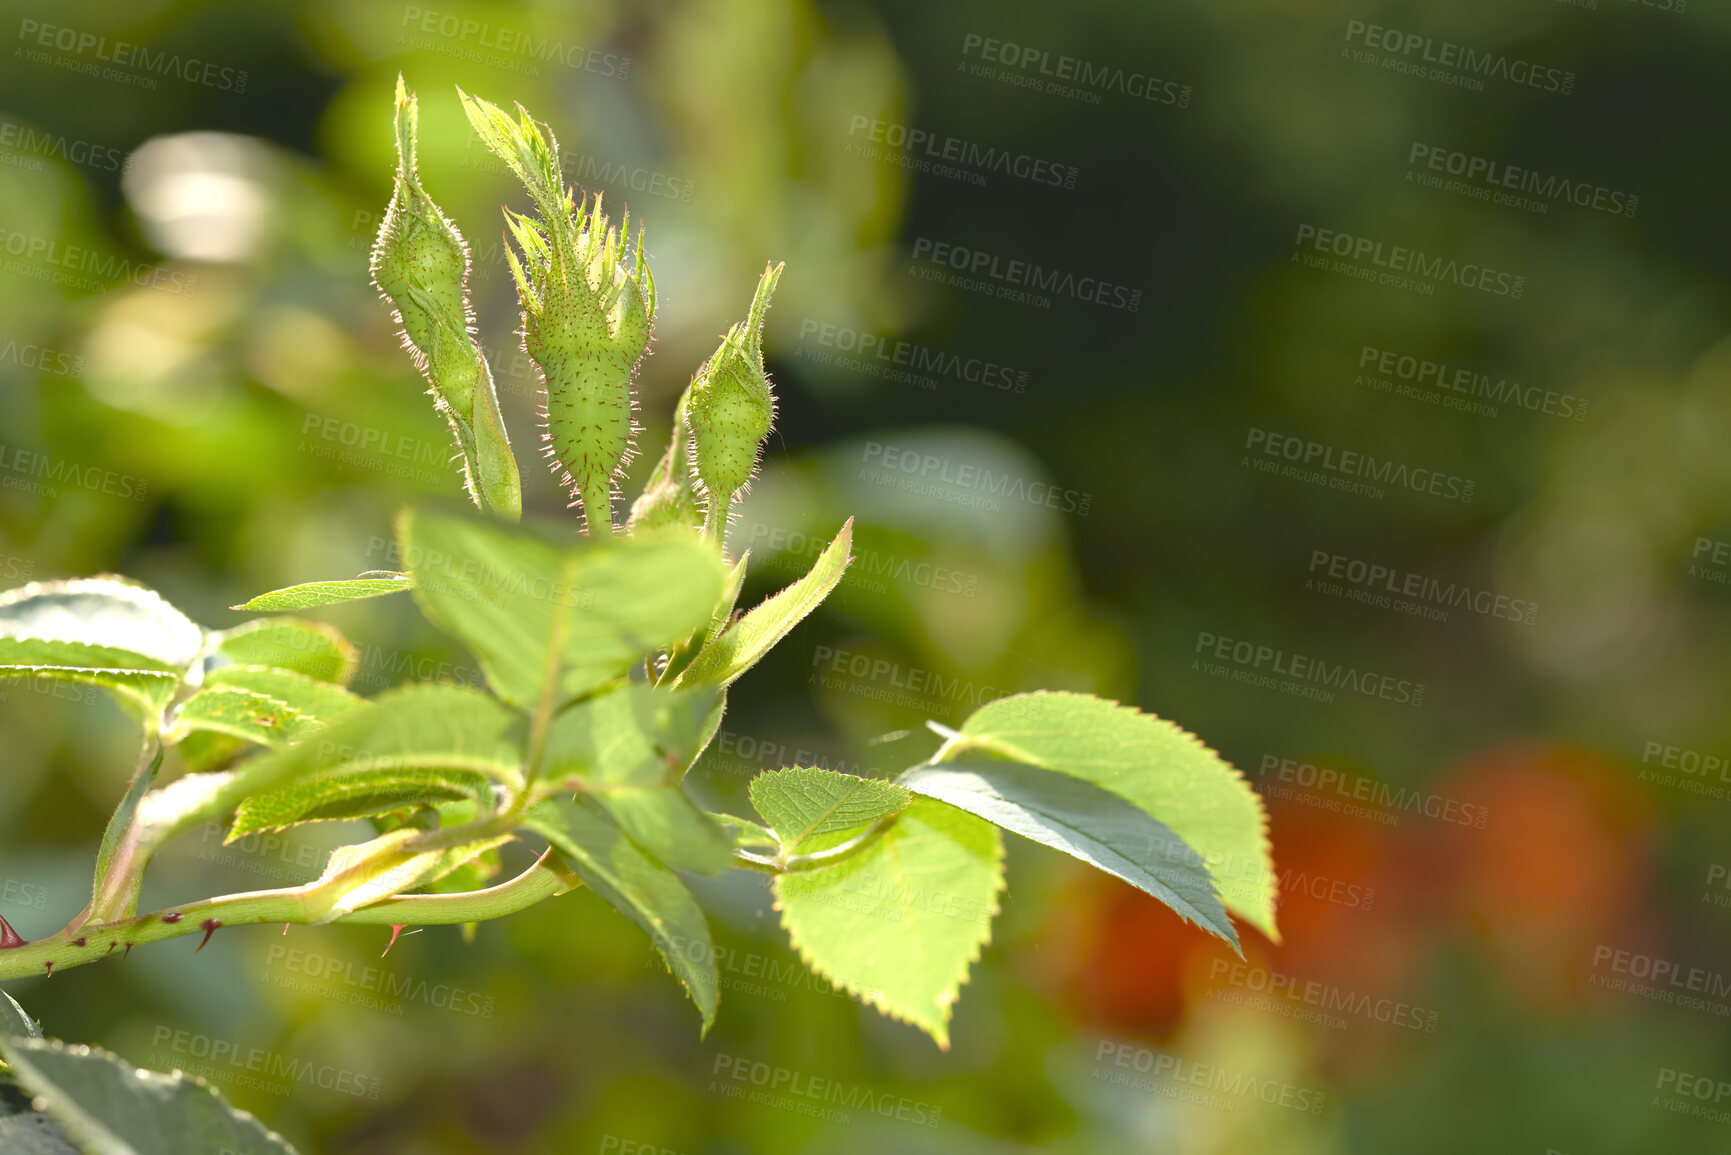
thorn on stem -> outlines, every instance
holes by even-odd
[[[51,978],[52,976],[52,972],[53,960],[45,960],[46,977]]]
[[[0,916],[0,949],[12,949],[25,946],[28,942],[23,938],[8,924],[4,918]]]
[[[84,947],[87,941],[85,937],[81,937],[73,941],[72,945],[75,947]]]
[[[223,925],[220,920],[212,918],[204,921],[200,924],[200,928],[205,932],[204,937],[194,953],[199,953],[206,946],[217,929]]]
[[[394,946],[398,939],[402,934],[407,924],[391,924],[392,933],[384,952],[379,957],[384,958]],[[411,934],[418,933],[420,928],[415,929],[417,930],[407,932]]]
[[[182,912],[173,912],[162,916],[162,922],[169,924],[174,924],[179,922],[184,916]]]
[[[130,940],[125,944],[125,948],[123,952],[123,962],[127,959],[134,944]]]

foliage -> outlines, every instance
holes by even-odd
[[[686,788],[685,776],[719,729],[730,688],[838,586],[852,558],[850,521],[801,579],[744,613],[735,610],[747,563],[724,552],[730,511],[753,477],[776,409],[760,338],[781,265],[767,267],[749,307],[679,401],[669,448],[624,527],[613,525],[613,483],[635,446],[633,378],[655,318],[655,292],[642,241],[562,184],[556,139],[519,107],[516,117],[463,93],[463,108],[482,139],[524,183],[538,216],[508,212],[524,344],[546,387],[549,454],[583,509],[583,532],[521,519],[519,478],[481,347],[471,336],[467,246],[415,172],[417,103],[398,82],[398,174],[373,255],[374,278],[449,424],[477,513],[417,504],[397,516],[394,541],[406,571],[301,585],[261,595],[239,609],[294,612],[407,591],[424,616],[475,654],[485,687],[417,682],[366,699],[349,691],[355,648],[331,626],[288,616],[204,629],[147,588],[114,576],[30,584],[0,597],[0,673],[99,685],[132,708],[143,734],[137,769],[102,838],[89,903],[60,933],[28,943],[6,930],[0,979],[54,972],[177,935],[257,923],[476,924],[585,885],[646,932],[710,1029],[721,987],[706,916],[681,872],[767,871],[789,940],[816,974],[948,1047],[952,1008],[989,935],[1005,887],[1003,829],[1045,844],[1133,883],[1238,949],[1228,910],[1273,936],[1273,883],[1261,803],[1234,769],[1169,721],[1075,693],[1010,695],[977,710],[930,758],[891,781],[807,766],[768,768],[750,783],[751,814],[706,813]],[[136,1072],[114,1056],[44,1040],[10,999],[0,1009],[0,1045],[16,1082],[54,1121],[0,1119],[43,1151],[68,1141],[87,1151],[145,1153],[170,1134],[183,1150],[284,1151],[283,1143],[193,1079]],[[372,836],[334,850],[319,878],[301,886],[223,896],[139,916],[144,867],[169,839],[202,823],[227,822],[230,839],[317,822],[368,819]],[[531,867],[485,890],[502,848],[519,840],[542,849]]]

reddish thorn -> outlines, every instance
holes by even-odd
[[[25,946],[27,941],[16,933],[3,917],[0,917],[0,949],[10,949]]]
[[[47,977],[52,978],[52,960],[47,960],[45,963],[46,973],[47,971]]]
[[[222,926],[221,921],[214,918],[206,920],[199,925],[205,933],[204,938],[193,953],[198,953],[207,945],[215,931]]]
[[[162,922],[170,924],[178,923],[184,916],[182,912],[173,912],[162,917]]]
[[[111,953],[112,951],[118,944],[116,941],[111,941],[107,953]]]
[[[81,937],[73,941],[72,945],[76,947],[84,947],[86,944],[86,938]]]
[[[123,962],[127,959],[134,944],[130,941],[125,944],[125,949],[123,952]]]
[[[286,922],[284,925],[284,929],[282,933],[285,937],[288,932],[291,924]]]
[[[406,924],[391,924],[392,934],[385,950],[381,955],[381,958],[385,957],[394,946],[401,934]]]

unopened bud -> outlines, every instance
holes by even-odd
[[[681,405],[693,434],[694,471],[714,509],[718,504],[722,509],[749,484],[756,471],[761,448],[772,427],[775,414],[775,398],[762,361],[762,336],[766,310],[784,266],[778,264],[767,267],[759,282],[746,322],[732,325],[716,352],[698,370]]]
[[[630,244],[628,217],[615,229],[602,211],[600,197],[575,203],[559,172],[557,141],[520,108],[516,122],[491,103],[464,95],[464,108],[483,141],[519,176],[537,206],[539,221],[508,211],[506,217],[517,251],[507,250],[522,309],[523,348],[541,369],[547,393],[545,439],[549,456],[582,506],[591,533],[610,534],[613,481],[632,456],[634,432],[632,382],[649,343],[655,310],[655,285],[644,260],[641,231],[634,245]]]
[[[390,202],[370,256],[374,283],[396,310],[405,342],[431,386],[437,406],[446,414],[461,451],[467,485],[479,505],[515,520],[521,513],[520,480],[487,364],[471,333],[472,317],[466,288],[470,254],[461,234],[421,187],[416,166],[417,105],[399,74],[396,92],[396,134],[399,162]]]

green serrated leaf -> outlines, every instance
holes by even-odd
[[[201,651],[204,638],[202,629],[153,591],[122,578],[103,576],[32,584],[0,594],[0,638],[79,643],[130,652],[150,660],[144,667],[183,671]]]
[[[304,737],[322,725],[319,719],[303,713],[275,697],[234,686],[219,686],[196,692],[181,705],[164,737],[166,743],[175,744],[194,731],[213,731],[259,745],[280,748]]]
[[[1264,806],[1239,772],[1194,736],[1169,721],[1086,694],[1041,691],[1002,698],[975,711],[934,761],[969,758],[981,753],[1073,775],[1118,794],[1154,817],[1200,854],[1209,868],[1224,906],[1278,942],[1275,920],[1275,878]]]
[[[44,1103],[47,1113],[90,1155],[185,1155],[189,1152],[221,1152],[227,1155],[295,1155],[292,1147],[249,1114],[231,1107],[203,1079],[139,1070],[110,1052],[84,1047],[69,1047],[56,1040],[6,1038],[0,1044],[21,1085]]]
[[[449,514],[408,509],[398,520],[398,537],[403,556],[416,560],[414,596],[430,620],[461,640],[476,655],[494,690],[505,700],[524,709],[536,707],[549,667],[549,649],[556,644],[557,698],[562,703],[618,679],[634,662],[704,627],[720,595],[725,574],[719,557],[700,540],[687,536],[626,538],[562,547],[526,530]]]
[[[0,677],[37,677],[93,685],[113,692],[143,709],[146,718],[154,718],[170,700],[179,684],[181,672],[164,667],[142,654],[86,643],[0,637]]]
[[[422,683],[387,692],[346,713],[306,741],[247,762],[222,789],[222,796],[237,805],[245,798],[325,772],[434,769],[473,771],[517,787],[522,786],[521,718],[483,692],[462,686]]]
[[[41,1038],[42,1034],[36,1023],[11,996],[4,991],[0,991],[0,1036],[18,1036],[32,1038]]]
[[[704,1035],[713,1023],[719,999],[719,980],[709,928],[701,908],[679,877],[644,853],[600,808],[585,800],[552,799],[539,804],[525,817],[524,826],[544,836],[566,859],[572,868],[598,895],[640,926],[648,935],[701,1011]]]
[[[356,669],[358,657],[354,647],[331,625],[301,619],[256,619],[213,635],[216,653],[230,663],[243,666],[259,666],[289,670],[323,682],[346,684]]]
[[[734,843],[726,831],[697,807],[679,785],[650,788],[624,788],[605,791],[590,796],[637,843],[666,865],[705,874],[719,874],[732,867]]]
[[[754,666],[803,619],[816,609],[840,581],[851,559],[852,523],[851,517],[805,576],[752,609],[710,643],[677,678],[675,686],[728,685]]]
[[[335,683],[288,670],[252,665],[221,666],[206,673],[203,683],[206,689],[235,688],[266,695],[284,703],[306,717],[327,723],[363,704],[365,700]]]
[[[234,610],[265,612],[294,611],[381,596],[407,590],[411,587],[411,579],[406,575],[311,582],[259,594],[244,604],[229,607]]]
[[[853,829],[900,812],[910,803],[909,791],[898,784],[817,768],[795,767],[763,772],[751,778],[747,789],[753,806],[775,832],[787,854],[800,852],[808,841],[829,834]]]
[[[776,875],[773,887],[783,924],[802,960],[824,978],[888,1015],[919,1027],[947,1050],[949,1020],[962,984],[987,941],[1003,882],[1003,843],[994,825],[936,801],[915,797],[882,837],[862,851],[830,866]]]
[[[980,760],[913,767],[897,780],[909,790],[965,810],[1000,827],[1066,853],[1134,885],[1239,949],[1237,934],[1221,904],[1202,858],[1164,825],[1119,796],[1080,778],[1018,763]]]
[[[678,780],[695,757],[707,721],[720,695],[715,690],[677,691],[633,683],[575,705],[560,713],[550,725],[539,778],[550,788],[592,790],[618,786],[661,786]]]
[[[491,796],[487,777],[461,770],[424,768],[354,771],[343,768],[302,779],[287,787],[243,800],[237,809],[230,837],[237,839],[256,832],[274,831],[305,823],[365,817],[407,807],[464,799],[486,800]]]

